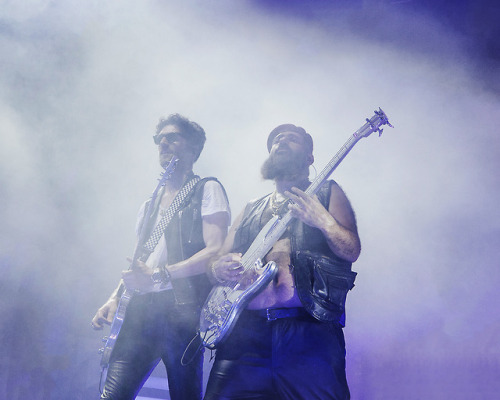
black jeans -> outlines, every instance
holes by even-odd
[[[196,334],[199,321],[199,307],[194,305],[176,305],[172,290],[161,292],[134,296],[129,303],[124,322],[111,356],[108,372],[101,399],[112,399],[117,400],[134,399],[153,370],[161,359],[165,365],[167,372],[170,395],[172,400],[200,400],[202,396],[202,379],[203,351],[198,351],[191,362],[185,367],[181,363],[184,351]],[[198,348],[200,342],[198,337],[191,345],[184,359],[189,360]]]
[[[206,391],[205,400],[251,399],[268,400],[310,400],[314,399],[348,400],[350,396],[345,373],[345,343],[342,329],[339,324],[322,323],[309,316],[305,317],[284,318],[273,321],[268,321],[258,313],[249,310],[242,313],[232,333],[218,348]]]

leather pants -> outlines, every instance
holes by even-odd
[[[200,400],[202,396],[202,377],[203,351],[196,351],[201,341],[195,340],[191,345],[186,353],[184,361],[188,361],[196,354],[190,363],[186,367],[181,364],[183,353],[196,333],[199,320],[199,307],[194,305],[177,305],[171,290],[134,296],[131,300],[127,309],[125,319],[111,356],[108,372],[101,399],[112,399],[117,400],[134,399],[157,364],[161,359],[166,366],[170,396],[171,400]]]
[[[339,324],[319,322],[309,315],[303,316],[279,318],[273,321],[268,321],[261,310],[257,311],[247,310],[242,312],[233,331],[223,343],[219,345],[206,390],[205,400],[234,400],[238,399],[255,400],[313,400],[348,400],[350,396],[345,373],[345,343],[342,329]]]

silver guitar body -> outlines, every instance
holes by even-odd
[[[103,380],[105,380],[105,377],[110,360],[111,354],[124,321],[125,316],[128,305],[130,301],[134,294],[134,292],[126,289],[125,290],[121,297],[111,326],[109,336],[102,338],[105,343],[104,347],[99,350],[102,355],[101,359],[100,364],[103,370]]]
[[[204,346],[211,349],[215,348],[231,331],[238,317],[251,300],[272,281],[278,271],[278,267],[275,262],[270,262],[264,265],[261,261],[284,232],[291,218],[290,212],[281,217],[276,215],[264,226],[250,247],[242,257],[241,262],[244,271],[236,281],[229,281],[223,284],[216,285],[211,291],[202,309],[200,319],[200,336]]]
[[[270,262],[265,265],[259,259],[255,264],[254,268],[249,269],[243,274],[237,285],[229,283],[216,286],[212,289],[202,310],[200,328],[201,336],[204,346],[213,349],[221,340],[229,335],[236,321],[240,314],[246,307],[250,301],[255,296],[272,281],[277,272],[278,268],[275,262]]]

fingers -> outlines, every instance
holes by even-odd
[[[304,204],[312,198],[313,197],[309,195],[303,191],[295,187],[291,187],[291,191],[286,191],[284,192],[285,196],[289,197],[293,202],[299,205],[303,205]]]
[[[111,325],[113,321],[118,305],[118,298],[110,298],[105,304],[98,309],[96,313],[91,322],[91,327],[95,330],[102,330],[105,325]]]
[[[219,269],[230,270],[235,270],[241,267],[241,253],[230,253],[223,256],[217,260],[215,264],[215,268]]]
[[[237,280],[240,275],[244,272],[243,267],[241,264],[242,253],[230,253],[223,256],[216,261],[213,266],[214,272],[217,278],[227,281],[232,281]]]
[[[93,320],[91,323],[91,327],[95,330],[102,330],[103,328],[104,327]]]
[[[103,328],[102,322],[103,320],[102,316],[100,311],[98,311],[94,317],[91,322],[91,327],[95,330],[102,330]]]
[[[146,275],[148,279],[153,271],[148,267],[143,268],[132,270],[122,271],[122,278],[125,282],[143,278]],[[149,273],[147,272],[150,271]]]
[[[240,253],[229,253],[225,255],[224,255],[217,260],[217,262],[233,262],[239,263],[241,260],[242,254]]]
[[[104,328],[104,324],[109,325],[113,322],[112,319],[110,320],[103,318],[97,318],[99,319],[94,318],[91,323],[91,327],[95,330],[101,330]]]
[[[152,281],[151,276],[153,270],[147,267],[147,270],[137,269],[126,271],[122,271],[122,279],[127,289],[131,290],[138,291],[145,293],[152,291],[154,288],[155,283]]]
[[[290,191],[285,191],[284,194],[292,200],[292,203],[289,203],[289,208],[293,210],[298,210],[302,209],[304,211],[308,211],[308,209],[313,209],[320,205],[322,206],[318,199],[316,195],[310,195],[303,191],[293,186],[291,190],[295,193],[288,192]]]
[[[304,198],[294,194],[288,191],[283,192],[287,197],[291,199],[292,201],[288,203],[288,209],[291,210],[292,214],[294,217],[298,217],[300,213],[304,208],[306,203],[305,202]],[[304,196],[308,196],[305,193],[296,188],[292,188],[293,191],[295,189],[301,192]]]
[[[228,270],[224,270],[221,274],[223,280],[228,281],[235,281],[239,279],[239,278],[243,273],[243,271],[239,269],[238,270],[232,269],[226,269]]]
[[[145,274],[150,275],[151,275],[153,271],[145,262],[138,260],[137,260],[133,263],[133,259],[130,257],[126,257],[127,260],[132,266],[132,262],[133,264],[131,271],[132,270],[136,271],[140,271]],[[123,276],[123,272],[122,270],[122,274]]]
[[[306,197],[305,199],[306,194],[295,187],[290,190],[294,191],[297,190],[301,192],[302,193],[299,193],[295,194],[289,191],[285,191],[284,194],[287,197],[292,201],[288,203],[288,208],[292,210],[302,207],[305,203]]]
[[[291,197],[292,198],[302,198],[304,199],[308,197],[308,195],[303,191],[296,187],[292,187],[291,190],[292,191],[285,191],[285,193],[284,194]]]
[[[137,267],[141,270],[148,268],[145,262],[138,260],[136,260],[134,264],[133,268]],[[131,264],[133,263],[133,259],[130,257],[126,257],[127,261]]]
[[[290,190],[294,192],[284,192],[292,201],[288,206],[292,216],[300,220],[304,223],[313,227],[317,227],[321,224],[321,220],[325,218],[324,213],[328,212],[320,202],[316,195],[309,195],[303,191],[295,187]]]

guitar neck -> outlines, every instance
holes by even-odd
[[[357,136],[356,133],[351,136],[338,152],[318,175],[305,191],[308,195],[312,195],[316,193],[346,156],[352,149],[362,136]]]

